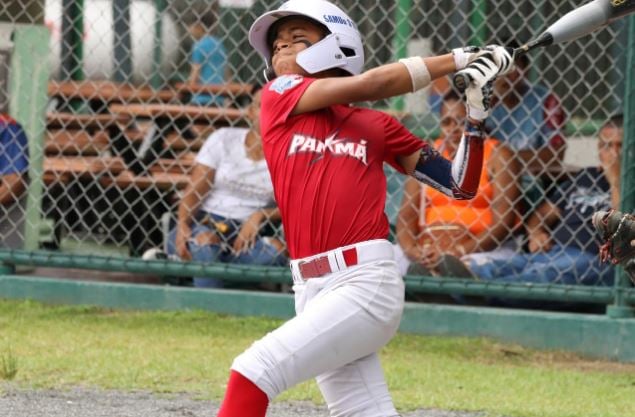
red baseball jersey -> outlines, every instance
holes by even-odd
[[[307,88],[315,79],[294,75],[284,75],[264,86],[262,97],[261,126],[264,153],[271,175],[276,200],[281,212],[285,236],[291,257],[298,259],[347,245],[369,240],[387,238],[390,226],[384,211],[386,192],[386,181],[382,163],[387,162],[403,173],[403,169],[396,161],[397,155],[409,155],[427,145],[390,116],[379,111],[343,105],[336,105],[313,112],[290,116],[291,112]]]

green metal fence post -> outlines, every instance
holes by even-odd
[[[532,36],[536,36],[545,28],[544,8],[545,2],[544,0],[540,0],[533,4],[532,6],[535,12],[533,16],[530,20],[530,25],[532,32]],[[532,83],[536,83],[542,74],[541,67],[541,56],[537,53],[532,59],[532,63],[530,67],[529,75],[529,79]]]
[[[62,42],[61,49],[62,79],[84,80],[83,63],[83,46],[84,24],[83,14],[84,8],[84,0],[63,0],[62,5]]]
[[[10,84],[10,107],[12,116],[22,125],[28,138],[29,152],[29,184],[25,217],[24,248],[28,250],[34,250],[38,248],[39,231],[41,224],[41,215],[43,188],[43,152],[44,134],[46,126],[45,111],[48,99],[47,92],[47,85],[50,74],[50,69],[48,64],[49,42],[49,30],[42,25],[20,25],[14,31],[14,47],[11,61]]]
[[[485,19],[487,14],[487,2],[484,0],[473,0],[473,10],[469,17],[470,27],[472,35],[471,37],[470,44],[479,46],[485,44],[487,36],[487,28],[485,23]]]
[[[631,16],[629,23],[629,31],[625,72],[626,78],[626,87],[624,99],[624,136],[622,150],[621,175],[621,211],[626,212],[632,212],[635,207],[635,69],[635,16]],[[617,268],[614,291],[614,304],[607,308],[607,314],[613,318],[635,317],[635,309],[628,306],[624,296],[624,290],[630,286],[630,280],[623,268]]]
[[[114,0],[112,4],[113,16],[113,39],[114,71],[113,80],[120,82],[131,82],[133,68],[132,61],[131,21],[130,16],[131,0]]]
[[[412,0],[398,0],[395,11],[395,35],[393,40],[394,61],[407,57],[407,48],[410,37],[411,28],[409,14],[412,7]],[[392,108],[397,111],[402,111],[404,108],[404,98],[402,96],[392,99]]]
[[[154,35],[153,56],[151,80],[150,83],[153,88],[157,89],[161,88],[165,80],[163,80],[161,73],[162,51],[163,29],[163,18],[167,5],[167,0],[155,0],[155,5],[156,9],[154,27]]]

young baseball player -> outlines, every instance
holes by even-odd
[[[459,49],[450,54],[430,58],[412,57],[361,73],[364,62],[362,40],[354,22],[342,10],[326,0],[292,0],[258,18],[250,28],[249,42],[264,57],[271,80],[263,89],[261,119],[263,146],[290,251],[297,316],[256,342],[234,361],[219,417],[264,417],[269,402],[285,389],[315,377],[332,416],[397,417],[383,374],[377,352],[392,338],[398,328],[404,304],[404,286],[388,239],[389,226],[384,211],[386,179],[383,173],[384,161],[455,198],[471,198],[477,189],[482,162],[483,139],[480,127],[489,110],[489,97],[494,78],[513,67],[511,55],[502,47],[491,47],[475,54],[473,49]],[[456,70],[465,70],[473,80],[466,96],[469,120],[454,163],[446,160],[386,113],[348,105],[354,102],[383,99],[415,91]]]

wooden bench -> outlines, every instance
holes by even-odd
[[[164,143],[164,148],[173,150],[177,152],[186,151],[198,151],[207,138],[216,130],[216,126],[195,124],[188,127],[190,131],[195,137],[191,139],[183,137],[180,132],[171,132],[166,135]],[[124,134],[129,141],[135,143],[142,142],[146,137],[153,125],[153,121],[145,121],[139,120],[130,128],[123,131]]]
[[[194,123],[199,122],[206,122],[210,124],[214,124],[218,123],[225,124],[246,123],[246,115],[244,111],[239,109],[220,107],[210,107],[179,104],[171,104],[151,103],[149,104],[114,104],[109,106],[110,113],[124,117],[145,118],[167,118],[172,120],[185,119]]]
[[[82,129],[87,129],[91,130],[98,129],[106,129],[114,125],[127,126],[133,121],[131,115],[121,114],[79,114],[67,112],[49,112],[46,116],[46,120],[47,128]]]
[[[113,184],[122,189],[136,188],[142,190],[152,187],[155,187],[162,191],[180,190],[186,187],[190,182],[190,174],[195,161],[196,154],[192,152],[187,152],[180,155],[178,159],[163,158],[159,159],[153,164],[145,175],[136,175],[132,172],[128,170],[122,171],[115,176],[102,176],[99,180],[102,185],[107,186]]]
[[[101,80],[87,80],[85,81],[50,81],[48,85],[48,97],[61,97],[67,102],[72,100],[95,101],[100,101],[104,103],[142,103],[157,102],[164,103],[182,100],[186,94],[206,94],[221,95],[234,98],[250,95],[253,89],[253,84],[229,83],[205,85],[186,83],[178,83],[172,88],[156,90],[146,85],[136,86],[132,84]]]
[[[171,134],[166,138],[164,146],[168,148],[178,152],[183,151],[199,151],[207,138],[207,136],[200,136],[194,139],[188,140],[175,133],[176,134]]]
[[[110,150],[110,142],[109,129],[116,126],[120,129],[126,129],[130,124],[133,118],[123,115],[97,114],[79,114],[64,112],[49,112],[46,116],[47,130],[45,136],[44,151],[45,157],[69,156],[74,155],[78,156],[79,166],[86,163],[85,156],[97,156]],[[46,179],[50,181],[55,178],[48,174]]]
[[[188,94],[205,94],[220,95],[232,97],[238,97],[251,94],[254,85],[249,84],[231,83],[206,85],[186,83],[177,83],[175,86],[176,90],[181,94],[187,93]]]
[[[126,170],[113,177],[104,176],[99,179],[100,183],[105,186],[115,185],[123,190],[133,188],[143,190],[153,187],[165,192],[168,191],[184,189],[190,182],[190,174],[174,172],[151,172],[146,175],[136,175],[130,171]]]
[[[50,81],[48,85],[48,93],[49,97],[61,97],[68,101],[73,99],[90,100],[98,100],[106,103],[117,102],[147,102],[151,101],[166,102],[178,99],[180,92],[173,90],[156,90],[148,86],[135,86],[131,84],[108,81],[92,81]]]
[[[46,156],[43,161],[43,177],[45,184],[50,185],[57,182],[62,183],[66,183],[75,178],[79,178],[91,180],[105,173],[110,173],[117,174],[127,169],[125,163],[119,157],[98,157],[94,156],[88,157],[66,156]]]
[[[62,129],[58,130],[51,130],[46,132],[45,143],[45,155],[98,155],[108,150],[110,146],[110,139],[107,132],[101,131],[92,134],[83,130],[69,130]]]

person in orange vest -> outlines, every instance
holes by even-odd
[[[453,200],[438,191],[415,180],[408,179],[404,186],[404,194],[397,222],[397,256],[403,273],[423,275],[443,274],[444,254],[460,258],[465,256],[496,257],[515,252],[516,247],[510,237],[518,221],[516,206],[520,195],[518,183],[520,164],[511,149],[496,139],[489,137],[484,142],[484,168],[481,173],[480,184],[474,200]],[[434,146],[444,157],[453,158],[458,147],[466,114],[462,101],[454,90],[448,90],[444,95],[441,111],[441,136],[434,141]]]

